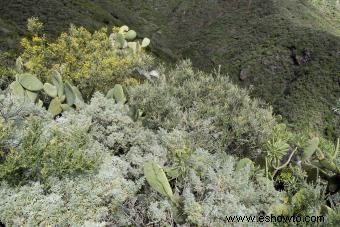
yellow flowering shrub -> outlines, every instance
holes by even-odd
[[[63,32],[54,42],[49,42],[44,35],[41,36],[35,35],[29,39],[27,38],[22,39],[21,44],[23,51],[21,55],[24,65],[25,70],[35,74],[44,82],[49,78],[53,70],[58,70],[62,75],[64,80],[68,80],[78,86],[82,92],[85,98],[89,98],[93,92],[98,90],[105,92],[114,86],[115,83],[127,83],[130,81],[132,72],[135,67],[148,68],[153,63],[153,58],[142,50],[135,53],[126,51],[123,51],[113,44],[109,37],[107,28],[103,28],[93,33],[88,31],[82,27],[71,26],[68,32]],[[111,31],[118,34],[119,28],[114,27]]]

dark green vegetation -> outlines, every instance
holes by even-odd
[[[285,1],[265,0],[253,0],[250,5],[248,0],[206,1],[181,1],[177,0],[143,1],[121,1],[117,0],[95,1],[78,0],[74,1],[34,1],[15,0],[13,1],[0,3],[1,27],[2,37],[11,43],[15,34],[24,34],[24,27],[27,16],[38,16],[46,25],[46,33],[54,36],[59,32],[66,29],[69,23],[83,25],[92,30],[104,25],[119,24],[128,24],[133,27],[143,36],[151,37],[153,50],[167,60],[171,59],[190,58],[196,66],[208,71],[221,65],[221,70],[243,86],[252,86],[252,95],[263,99],[273,106],[276,113],[282,115],[289,123],[291,127],[297,130],[311,129],[334,139],[339,135],[339,118],[331,110],[340,94],[339,82],[340,74],[340,15],[339,2],[335,0],[322,1],[312,0],[289,0]]]

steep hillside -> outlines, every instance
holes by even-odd
[[[252,88],[252,95],[263,98],[273,106],[276,113],[280,114],[297,129],[306,128],[318,129],[320,133],[335,137],[339,135],[340,120],[331,110],[340,94],[340,4],[338,0],[319,1],[315,0],[224,0],[205,1],[153,0],[142,1],[106,0],[40,1],[14,0],[7,3],[0,3],[1,27],[0,31],[7,34],[6,42],[17,34],[22,34],[26,18],[33,15],[38,16],[47,26],[46,32],[53,35],[58,31],[65,29],[69,23],[85,25],[89,30],[103,25],[126,24],[134,28],[143,36],[152,37],[152,50],[167,60],[172,59],[190,58],[196,66],[207,70],[221,66],[222,71],[228,73],[233,80],[244,86]]]
[[[317,1],[295,0],[281,1],[265,0],[256,0],[249,5],[247,1],[175,1],[148,1],[148,5],[144,3],[140,4],[130,1],[114,1],[116,5],[115,15],[124,23],[134,24],[140,28],[142,33],[151,37],[154,41],[156,52],[175,59],[182,58],[191,58],[196,66],[205,69],[209,69],[221,65],[222,70],[230,75],[234,80],[245,86],[252,86],[253,95],[263,98],[274,106],[275,111],[280,114],[298,129],[302,127],[317,128],[323,133],[333,136],[339,133],[339,118],[332,113],[331,107],[340,95],[340,12],[339,1]]]

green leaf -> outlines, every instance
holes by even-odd
[[[146,178],[147,181],[152,188],[161,194],[168,197],[171,201],[175,201],[173,193],[167,178],[166,175],[163,170],[156,162],[152,161],[148,161],[144,166],[144,174]]]
[[[319,138],[317,137],[312,138],[314,139],[309,140],[303,150],[302,159],[302,161],[305,161],[311,158],[312,156],[318,148],[319,142]]]
[[[125,35],[125,39],[128,40],[133,40],[137,37],[137,33],[133,30],[128,31]]]
[[[52,100],[49,106],[48,111],[54,115],[55,116],[61,113],[62,111],[61,103],[59,98],[58,97],[53,99]]]

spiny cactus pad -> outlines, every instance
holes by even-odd
[[[119,103],[123,104],[127,101],[125,96],[124,93],[123,87],[119,84],[116,84],[113,89],[113,94],[114,98],[118,104]]]
[[[137,33],[133,30],[128,31],[125,35],[125,39],[128,40],[133,40],[137,37]]]
[[[38,94],[37,92],[33,92],[28,90],[25,90],[25,96],[28,97],[29,100],[33,102],[35,102],[37,98]]]
[[[57,86],[58,87],[59,85],[63,83],[62,80],[62,78],[59,72],[55,70],[52,72],[52,76],[51,77],[53,85]]]
[[[68,111],[72,109],[72,107],[67,104],[61,104],[61,107],[63,111]]]
[[[150,42],[151,42],[150,39],[146,38],[144,38],[142,42],[142,47],[145,48],[148,46],[149,46]]]
[[[52,98],[52,102],[51,100],[48,110],[48,111],[54,115],[55,116],[61,113],[62,111],[61,102],[59,98],[58,97],[53,99]]]
[[[32,91],[38,91],[42,89],[43,89],[43,85],[41,81],[35,76],[31,74],[27,73],[19,75],[19,83],[26,89]]]
[[[51,84],[47,83],[45,83],[43,88],[47,95],[48,95],[53,98],[57,97],[58,93],[58,91],[57,87]]]
[[[66,82],[64,87],[66,99],[67,104],[70,106],[72,106],[75,102],[76,97],[72,87],[73,86],[69,84],[71,83]]]
[[[14,82],[10,84],[10,88],[13,95],[14,94],[16,96],[20,97],[24,97],[25,95],[25,91],[24,89],[19,82],[15,81]]]
[[[76,99],[82,102],[84,102],[84,100],[81,93],[77,87],[76,86],[72,86],[73,91],[76,97]]]
[[[125,25],[124,24],[121,28],[120,26],[119,33],[121,33],[122,34],[128,31],[129,31],[129,27]]]
[[[128,42],[128,47],[133,50],[133,53],[136,53],[137,51],[137,42]]]

